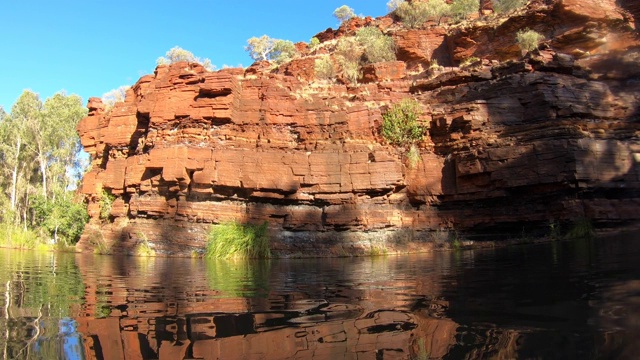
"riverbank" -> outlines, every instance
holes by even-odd
[[[440,251],[452,251],[509,247],[532,244],[540,244],[558,241],[568,241],[576,239],[603,238],[640,234],[640,224],[630,224],[615,228],[594,229],[590,227],[583,228],[580,232],[569,228],[563,233],[558,232],[541,236],[528,235],[498,240],[486,240],[488,236],[484,235],[485,240],[471,240],[463,234],[453,231],[438,231],[416,236],[415,232],[405,231],[366,233],[351,232],[340,234],[303,234],[281,233],[277,240],[270,242],[271,258],[326,258],[379,256],[413,254]],[[164,253],[153,245],[143,240],[136,246],[109,246],[102,244],[95,247],[93,253],[103,255],[121,255],[145,257],[153,256],[160,257],[204,257],[205,247],[186,254],[170,254]],[[0,241],[0,248],[56,252],[89,252],[79,247],[60,244],[37,244],[33,246],[12,246]],[[318,245],[317,249],[309,247],[314,244]],[[147,251],[140,251],[141,247],[147,248]],[[131,251],[121,251],[130,247]],[[143,238],[142,234],[137,235]]]

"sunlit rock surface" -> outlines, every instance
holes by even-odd
[[[358,85],[314,81],[312,54],[273,70],[260,62],[247,69],[226,69],[210,73],[198,64],[179,63],[158,67],[153,75],[144,76],[128,91],[126,100],[107,110],[98,98],[89,99],[89,114],[78,126],[82,144],[92,158],[92,168],[84,177],[81,192],[86,195],[92,220],[78,246],[91,251],[98,230],[115,251],[132,252],[140,241],[150,241],[159,253],[187,255],[204,247],[209,224],[232,220],[255,223],[269,222],[275,252],[324,255],[386,251],[415,251],[436,247],[442,232],[455,230],[471,235],[503,236],[583,218],[591,219],[597,226],[616,227],[640,220],[640,201],[640,42],[637,29],[638,8],[633,1],[534,1],[505,20],[486,17],[446,29],[429,23],[422,29],[406,30],[389,17],[349,21],[340,29],[317,34],[321,42],[348,35],[363,25],[378,25],[396,39],[398,61],[367,66]],[[408,164],[406,151],[387,145],[379,133],[383,114],[391,105],[408,96],[421,102],[424,112],[421,121],[430,129],[420,147],[421,159],[415,167]],[[515,33],[526,26],[546,36],[540,49],[524,56],[515,42]],[[100,197],[103,190],[116,196],[108,220],[100,219]],[[480,59],[463,68],[456,65],[472,56]]]

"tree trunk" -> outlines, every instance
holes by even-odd
[[[47,188],[46,167],[46,157],[39,148],[40,152],[38,156],[38,160],[40,165],[40,169],[42,177],[42,185],[43,189],[42,190],[44,198],[47,199]]]
[[[17,178],[19,158],[21,143],[21,139],[18,135],[16,146],[16,153],[14,167],[12,175],[11,196],[11,211],[15,211],[16,206],[16,202]]]

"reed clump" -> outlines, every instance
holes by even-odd
[[[210,232],[205,254],[206,258],[221,258],[225,259],[236,258],[269,258],[271,255],[269,244],[269,238],[267,230],[268,226],[267,221],[260,225],[250,224],[243,224],[236,222],[228,222],[211,226]]]

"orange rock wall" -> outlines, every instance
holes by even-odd
[[[269,223],[276,251],[327,254],[374,251],[378,247],[401,251],[433,247],[434,232],[456,230],[479,233],[501,232],[587,217],[602,225],[615,226],[640,219],[640,160],[638,86],[640,48],[630,10],[618,8],[613,3],[597,15],[583,2],[565,1],[547,5],[534,1],[523,14],[496,25],[484,23],[459,30],[434,27],[413,30],[395,29],[389,18],[363,21],[386,28],[396,40],[399,61],[364,67],[362,80],[358,85],[330,84],[313,80],[310,55],[273,72],[259,62],[249,69],[226,69],[210,73],[198,64],[179,63],[158,67],[153,75],[143,76],[128,93],[125,101],[107,110],[98,98],[89,99],[89,114],[78,126],[82,144],[93,160],[92,170],[85,175],[81,191],[87,196],[92,222],[79,246],[91,250],[90,232],[100,228],[120,251],[131,251],[146,238],[162,253],[187,254],[204,246],[208,224],[232,220]],[[406,150],[386,145],[380,134],[382,115],[391,105],[408,96],[422,103],[422,123],[430,130],[419,146],[421,159],[412,167],[406,159]],[[523,58],[511,35],[527,24],[549,36],[545,46]],[[433,58],[453,64],[472,54],[484,59],[465,67],[428,67]],[[109,219],[99,219],[102,190],[115,195]],[[346,28],[340,33],[324,32],[329,39],[353,31]],[[555,25],[566,18],[561,29]]]

